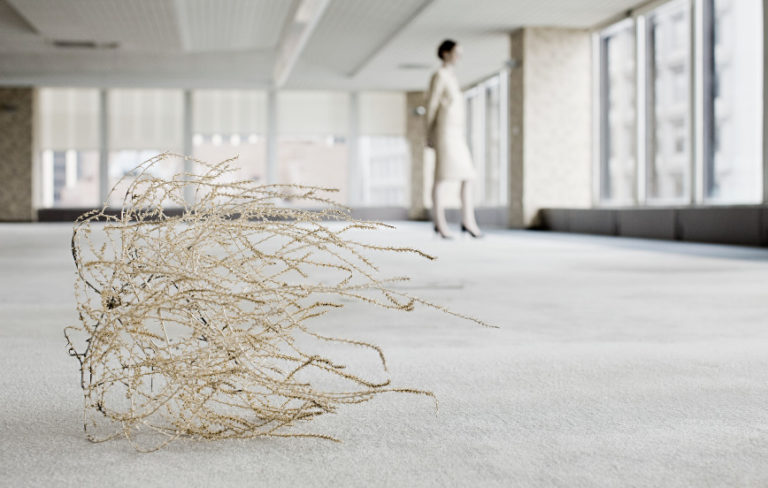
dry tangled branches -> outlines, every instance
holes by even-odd
[[[391,387],[388,381],[375,381],[355,375],[338,362],[308,349],[305,340],[356,345],[376,352],[386,372],[385,356],[377,346],[353,340],[323,336],[310,328],[310,320],[342,306],[341,300],[354,299],[391,309],[409,311],[418,303],[482,323],[390,288],[392,282],[406,278],[383,279],[365,253],[386,251],[412,253],[433,258],[415,249],[375,246],[347,238],[344,234],[353,229],[378,229],[385,224],[352,220],[346,210],[325,197],[326,189],[288,185],[257,185],[250,181],[231,181],[230,160],[214,165],[195,160],[202,175],[180,174],[169,180],[152,177],[153,168],[167,159],[183,157],[166,152],[138,166],[124,196],[122,210],[116,215],[105,208],[84,214],[76,222],[72,238],[72,251],[77,270],[76,295],[81,326],[64,329],[71,353],[80,362],[84,404],[84,427],[89,440],[100,441],[125,436],[140,451],[156,450],[181,436],[208,439],[292,436],[333,437],[285,431],[299,421],[336,411],[340,405],[365,402],[377,394],[391,391],[435,396],[424,390]],[[309,200],[322,210],[279,207],[276,202],[287,196]],[[184,200],[185,187],[195,193],[194,205]],[[320,388],[324,378],[335,380],[334,388]],[[345,221],[343,227],[325,225],[326,220]],[[178,205],[184,211],[173,214],[163,208]]]

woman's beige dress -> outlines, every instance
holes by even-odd
[[[469,149],[466,142],[465,119],[465,102],[464,97],[452,68],[448,67],[441,67],[431,78],[429,90],[427,94],[427,107],[426,116],[428,145],[434,148],[436,154],[435,175],[435,181],[452,180],[466,180],[475,178],[475,172]]]

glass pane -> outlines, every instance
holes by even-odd
[[[194,115],[193,120],[193,157],[208,163],[217,163],[233,157],[238,156],[231,164],[235,171],[229,175],[231,179],[247,179],[266,184],[266,141],[264,132],[266,127],[266,93],[259,91],[221,90],[202,90],[193,92]],[[201,167],[195,171],[204,171]]]
[[[348,151],[346,137],[349,121],[349,94],[341,92],[321,91],[288,91],[279,93],[277,98],[278,122],[278,145],[277,149],[278,169],[278,183],[304,185],[338,189],[338,192],[326,194],[325,196],[339,203],[348,204]],[[317,205],[311,202],[290,199],[285,203],[307,206]]]
[[[99,91],[94,89],[42,88],[39,92],[39,102],[37,106],[40,131],[39,137],[41,170],[40,175],[40,206],[45,207],[96,207],[99,203],[99,156],[98,151],[99,129]]]
[[[762,106],[763,59],[762,38],[762,0],[709,0],[712,23],[712,29],[708,44],[709,50],[709,98],[704,102],[709,111],[708,139],[705,143],[708,149],[705,172],[706,197],[714,201],[730,203],[742,203],[759,202],[762,196],[762,112],[754,108]]]
[[[648,132],[650,140],[647,188],[649,200],[664,201],[683,201],[688,199],[690,194],[690,10],[688,0],[675,0],[650,14],[648,19],[649,77],[650,126]]]
[[[109,205],[121,205],[125,190],[130,183],[133,171],[139,164],[164,151],[182,152],[183,143],[182,139],[183,121],[183,95],[181,90],[128,90],[121,89],[110,91],[108,95],[109,113],[109,189],[113,188],[123,176],[128,176],[109,198]],[[183,172],[183,161],[179,158],[173,158],[154,166],[152,172],[154,176],[170,179],[175,175]]]
[[[409,191],[410,150],[405,136],[406,110],[406,98],[403,92],[363,92],[358,94],[358,141],[357,170],[351,175],[356,181],[355,195],[350,195],[354,200],[347,202],[353,205],[376,206],[404,206],[408,205]]]
[[[476,203],[480,205],[483,203],[485,192],[485,133],[483,125],[485,120],[483,112],[484,108],[484,88],[482,84],[471,89],[465,94],[466,98],[466,128],[467,144],[472,158],[472,162],[475,168],[476,177],[473,183],[473,197]]]
[[[41,178],[42,188],[42,207],[74,207],[78,208],[99,206],[99,153],[95,150],[71,150],[62,151],[43,149],[41,158],[42,164]]]
[[[506,142],[506,113],[503,109],[506,105],[506,78],[501,73],[476,85],[465,92],[466,104],[466,129],[467,143],[475,169],[476,175],[472,188],[475,204],[482,206],[497,206],[504,205],[506,197]],[[448,206],[453,206],[453,200],[447,200],[451,202]]]
[[[635,34],[634,24],[629,22],[626,26],[603,37],[601,43],[601,54],[603,58],[601,88],[602,92],[601,119],[603,144],[601,150],[601,200],[607,203],[618,204],[631,204],[635,202],[636,196],[636,77]]]
[[[406,139],[401,136],[381,136],[362,136],[359,140],[359,160],[361,177],[363,186],[362,205],[383,206],[404,206],[408,205],[409,149]]]
[[[236,160],[230,163],[234,171],[230,175],[232,179],[246,179],[266,184],[266,140],[264,136],[259,134],[242,134],[238,133],[230,134],[198,134],[193,136],[193,156],[202,161],[214,164],[237,156]],[[196,168],[196,171],[201,171],[201,168]]]
[[[294,184],[338,189],[338,192],[322,195],[342,204],[347,204],[347,146],[344,136],[317,136],[279,136],[278,141],[278,182],[284,184]],[[288,199],[286,203],[304,206],[318,206],[312,202]]]

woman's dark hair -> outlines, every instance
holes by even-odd
[[[444,54],[448,53],[453,50],[457,43],[456,41],[449,39],[445,39],[439,46],[437,52],[438,57],[442,60],[444,60]]]

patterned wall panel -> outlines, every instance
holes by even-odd
[[[591,67],[590,34],[586,30],[562,28],[528,28],[525,37],[525,139],[524,148],[525,170],[524,180],[525,190],[524,201],[526,225],[535,224],[534,219],[541,207],[589,207],[591,203]]]
[[[511,57],[520,63],[511,71],[509,84],[510,122],[510,168],[509,223],[511,227],[525,227],[535,225],[536,214],[543,207],[588,207],[591,203],[591,60],[589,31],[565,28],[524,28],[511,34]]]
[[[417,108],[424,105],[425,93],[420,91],[407,92],[406,101],[406,137],[410,148],[411,166],[411,180],[410,189],[411,193],[409,213],[409,217],[415,219],[422,219],[426,217],[424,159],[426,134],[424,117],[414,112]]]
[[[32,149],[33,127],[33,88],[0,88],[0,221],[29,221],[32,217]]]

